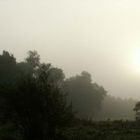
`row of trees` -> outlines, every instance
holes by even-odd
[[[82,118],[92,118],[97,110],[100,108],[101,102],[106,94],[106,92],[103,87],[97,85],[99,84],[92,83],[90,74],[86,72],[82,72],[81,74],[71,78],[66,79],[62,70],[58,68],[53,67],[49,64],[41,63],[40,61],[40,57],[36,51],[29,51],[26,59],[22,62],[17,63],[13,55],[9,54],[7,51],[3,51],[3,53],[0,57],[0,113],[0,120],[1,125],[7,126],[7,125],[18,131],[19,137],[24,140],[34,139],[35,140],[43,140],[47,138],[52,139],[57,139],[57,137],[61,135],[61,129],[71,124],[74,119],[74,115],[73,111],[76,111],[76,116]],[[0,136],[3,138],[6,136]]]
[[[106,91],[103,87],[98,85],[97,83],[93,83],[91,76],[88,72],[84,71],[79,75],[74,76],[66,79],[64,74],[62,70],[58,68],[53,67],[51,64],[41,63],[39,54],[35,51],[29,51],[26,59],[22,62],[16,62],[15,57],[8,52],[3,50],[3,54],[0,57],[0,124],[9,130],[15,130],[16,134],[7,138],[9,139],[12,137],[16,139],[18,133],[18,139],[28,140],[32,139],[36,140],[53,139],[57,140],[57,137],[63,139],[62,134],[62,130],[72,124],[76,117],[77,118],[93,119],[100,118],[112,118],[116,119],[120,113],[120,109],[122,113],[121,117],[125,116],[134,102],[128,101],[128,104],[126,105],[127,101],[119,100],[121,99],[116,100],[114,97],[106,96]],[[135,107],[135,111],[137,112],[137,119],[140,108],[139,103],[137,103]],[[8,137],[4,135],[0,135],[0,139],[4,139]]]
[[[135,112],[133,110],[134,107],[137,102],[136,100],[129,98],[131,99],[125,99],[114,97],[110,95],[107,95],[102,102],[101,109],[96,115],[94,119],[101,120],[105,120],[109,119],[114,120],[122,120],[120,119],[127,120],[134,120],[135,118]]]

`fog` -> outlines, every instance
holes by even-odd
[[[84,0],[11,0],[0,0],[0,54],[4,49],[14,54],[18,61],[20,61],[24,59],[28,50],[37,50],[40,55],[42,61],[49,62],[58,67],[62,68],[67,77],[78,74],[82,71],[85,70],[92,74],[93,81],[95,81],[103,86],[108,92],[108,94],[118,97],[140,99],[140,71],[139,67],[135,65],[135,62],[140,65],[140,58],[135,57],[138,53],[140,56],[140,17],[139,19],[140,11],[139,7],[140,5],[140,1],[136,0]]]

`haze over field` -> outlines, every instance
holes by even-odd
[[[140,30],[140,1],[138,0],[86,0],[14,0],[0,0],[0,51],[2,54],[2,50],[6,50],[14,54],[18,61],[23,60],[28,50],[37,50],[41,56],[42,61],[49,62],[58,67],[63,69],[67,77],[77,74],[84,70],[89,72],[93,75],[93,80],[104,86],[108,93],[114,96],[126,98],[132,97],[138,100],[140,99]]]

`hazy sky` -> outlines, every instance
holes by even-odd
[[[26,52],[29,50],[37,50],[41,56],[41,61],[50,62],[54,65],[63,69],[67,77],[77,74],[79,74],[83,69],[91,73],[94,81],[104,86],[108,93],[115,96],[119,96],[124,98],[131,97],[136,99],[140,99],[140,0],[0,0],[0,54],[4,49],[14,54],[18,61],[23,60],[26,56]]]

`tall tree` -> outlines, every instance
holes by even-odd
[[[4,50],[2,55],[0,55],[0,84],[8,83],[7,84],[10,82],[13,82],[14,81],[17,74],[15,73],[17,73],[16,68],[16,60],[13,55],[9,54],[9,52],[5,51]]]
[[[136,118],[135,116],[136,120],[140,121],[140,101],[138,102],[137,102],[133,110],[136,112]]]
[[[58,130],[59,129],[64,126],[68,124],[72,119],[73,117],[72,107],[66,104],[65,95],[62,91],[60,85],[63,85],[59,84],[55,81],[62,81],[63,74],[62,71],[52,67],[50,64],[40,64],[37,71],[32,73],[24,74],[15,85],[7,86],[9,87],[5,86],[0,87],[0,96],[2,100],[3,98],[4,103],[3,116],[5,120],[5,121],[9,121],[14,124],[21,133],[23,136],[23,140],[32,140],[30,139],[39,140],[44,140],[47,138],[52,139],[56,139],[56,137]],[[58,71],[58,76],[57,74]]]
[[[72,102],[73,107],[77,112],[77,116],[81,118],[93,118],[95,113],[100,109],[101,103],[103,99],[106,94],[106,92],[102,86],[100,86],[96,83],[92,83],[91,76],[89,73],[84,71],[84,72],[81,73],[81,75],[78,75],[65,80],[63,87],[64,89],[68,94],[68,101]]]

